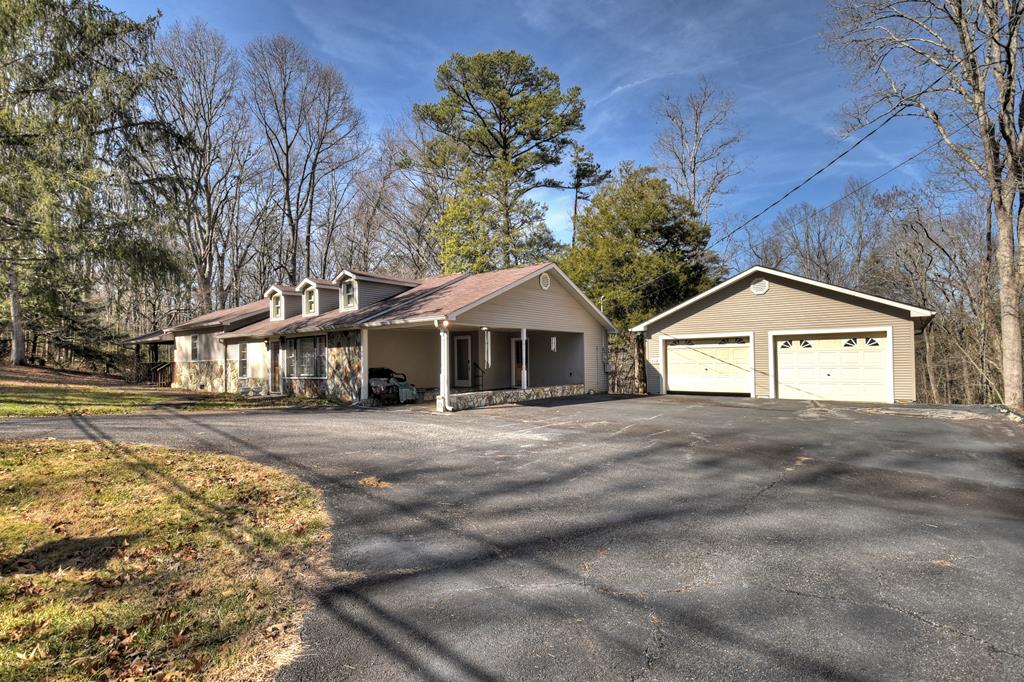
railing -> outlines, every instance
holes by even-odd
[[[161,363],[145,363],[147,380],[151,383],[164,387],[168,387],[172,384],[174,376],[174,362],[163,362]]]

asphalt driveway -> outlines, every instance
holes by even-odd
[[[323,490],[334,521],[333,566],[303,631],[305,653],[281,674],[284,680],[512,679],[572,680],[785,679],[1022,679],[1024,673],[1024,428],[991,413],[670,396],[640,399],[575,401],[442,415],[408,409],[185,414],[169,410],[136,416],[0,421],[1,436],[83,437],[227,451],[292,471]],[[366,488],[357,482],[368,474],[389,481],[390,489]]]

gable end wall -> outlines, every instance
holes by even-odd
[[[769,397],[769,333],[782,330],[893,326],[893,364],[895,399],[899,402],[916,400],[916,380],[914,323],[907,312],[847,295],[796,282],[768,274],[754,273],[699,302],[651,325],[646,332],[646,372],[649,393],[662,393],[663,361],[660,357],[661,337],[690,334],[754,332],[755,387],[756,397]],[[762,295],[753,294],[749,288],[751,280],[763,277],[770,282],[769,291]],[[659,364],[652,363],[652,359],[660,359]]]
[[[486,326],[496,329],[513,329],[525,327],[530,331],[576,332],[584,335],[584,383],[587,391],[607,392],[607,375],[604,364],[607,346],[606,330],[593,314],[582,305],[565,286],[556,273],[551,272],[551,285],[547,291],[540,287],[537,276],[531,277],[514,288],[468,311],[457,318],[456,322]]]

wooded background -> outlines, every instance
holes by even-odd
[[[416,277],[463,270],[479,271],[545,260],[557,261],[622,330],[757,263],[935,310],[919,344],[919,397],[932,402],[1021,404],[1021,174],[1024,167],[1018,34],[1024,9],[1016,3],[835,0],[824,35],[853,76],[847,130],[856,141],[899,116],[920,116],[935,129],[936,141],[903,163],[931,161],[929,177],[917,185],[878,190],[876,178],[850,178],[844,195],[828,205],[795,204],[768,220],[756,215],[722,219],[750,161],[737,155],[744,132],[734,127],[734,100],[705,79],[691,93],[667,93],[655,112],[662,131],[650,144],[657,165],[604,168],[579,141],[584,128],[585,94],[527,55],[511,51],[452,56],[436,68],[436,99],[393,114],[397,124],[371,132],[342,74],[286,35],[269,35],[239,47],[202,22],[160,26],[155,18],[139,23],[88,0],[0,0],[0,59],[4,87],[0,92],[0,259],[7,284],[0,349],[14,361],[115,368],[125,355],[119,341],[205,312],[258,299],[270,284],[333,276],[344,267]],[[541,188],[571,193],[573,234],[569,243],[558,243],[545,223],[545,208],[535,197]]]

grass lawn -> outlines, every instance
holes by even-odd
[[[269,396],[253,398],[234,393],[226,394],[212,394],[204,395],[181,405],[181,409],[188,411],[207,410],[219,410],[248,409],[264,407],[338,407],[340,403],[326,399],[314,398],[305,398],[293,396]]]
[[[29,417],[75,415],[126,414],[145,408],[165,405],[187,410],[219,410],[248,409],[260,407],[303,407],[338,406],[338,403],[327,400],[286,396],[250,398],[237,394],[192,393],[126,383],[118,379],[101,375],[31,367],[0,367],[0,417]]]
[[[120,414],[166,402],[172,397],[168,392],[157,389],[130,385],[116,379],[82,373],[27,367],[1,367],[0,372],[0,417],[27,417],[61,415]]]
[[[145,446],[127,446],[76,441],[0,441],[0,680],[157,679],[264,679],[298,650],[297,627],[312,575],[322,575],[329,524],[319,494],[290,476],[234,457]]]

